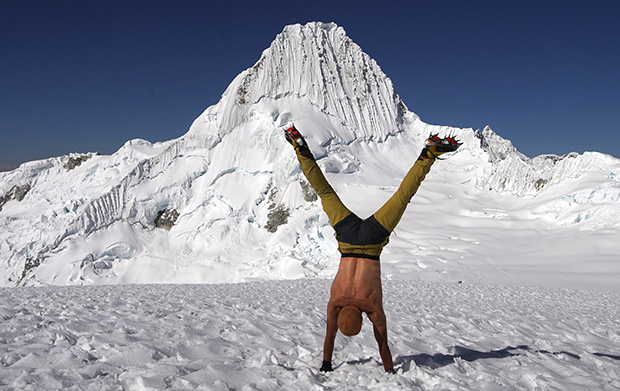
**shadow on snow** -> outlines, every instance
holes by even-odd
[[[620,360],[620,355],[614,355],[602,353],[593,353],[595,356],[604,357],[610,358],[616,360]]]
[[[539,350],[533,349],[526,345],[510,346],[503,349],[483,352],[457,345],[454,349],[455,354],[443,354],[439,353],[432,355],[423,353],[414,355],[402,356],[397,357],[394,362],[395,367],[401,367],[403,372],[407,372],[411,369],[412,361],[417,366],[421,366],[433,369],[440,368],[455,363],[456,358],[469,362],[471,362],[482,359],[499,359],[512,357],[521,355],[525,352],[550,355],[564,355],[577,360],[581,360],[581,356],[577,354],[565,351],[560,351],[554,352],[546,350]],[[372,357],[347,361],[346,364],[353,365],[364,364],[374,362],[381,367],[381,362]],[[596,356],[610,358],[616,360],[620,360],[620,356],[602,353],[591,353]],[[342,363],[333,368],[336,369],[345,363]]]
[[[469,362],[471,362],[482,359],[498,359],[512,357],[521,355],[523,351],[528,351],[536,353],[558,355],[563,354],[575,359],[580,360],[580,356],[576,354],[564,351],[556,352],[552,352],[545,350],[534,350],[526,345],[520,345],[515,347],[509,346],[503,349],[484,352],[478,351],[460,346],[455,346],[454,350],[455,354],[442,354],[438,353],[433,355],[425,354],[420,354],[396,357],[395,366],[401,365],[404,372],[410,371],[411,363],[414,362],[416,366],[422,366],[434,369],[446,366],[454,363],[456,358]],[[594,353],[598,355],[619,359],[620,357]]]

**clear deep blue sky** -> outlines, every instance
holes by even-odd
[[[27,161],[76,152],[96,151],[109,155],[131,138],[143,138],[153,142],[175,138],[185,133],[194,119],[207,107],[216,103],[234,77],[254,64],[285,25],[311,21],[334,22],[343,27],[355,43],[378,62],[408,106],[427,123],[475,128],[491,127],[529,157],[545,153],[597,151],[620,156],[620,1],[503,1],[404,1],[400,2],[360,1],[125,1],[0,0],[0,164],[14,166]]]

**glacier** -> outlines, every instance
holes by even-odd
[[[279,128],[291,120],[303,132],[326,175],[347,206],[363,217],[371,215],[395,190],[422,147],[428,133],[455,134],[464,145],[447,160],[436,163],[403,217],[382,257],[384,278],[393,279],[490,284],[533,285],[609,290],[620,290],[620,246],[617,239],[620,229],[620,159],[595,152],[527,157],[489,127],[478,130],[428,124],[408,109],[379,65],[348,37],[344,29],[330,22],[286,26],[253,66],[240,73],[223,93],[220,101],[201,113],[182,137],[157,144],[140,139],[130,140],[113,155],[76,154],[25,163],[11,172],[0,172],[0,286],[136,284],[155,283],[217,283],[333,276],[339,262],[332,228],[300,171],[294,154]],[[155,228],[155,219],[164,211],[174,210],[177,217],[170,229]],[[29,188],[21,200],[10,196],[12,189],[25,189]],[[70,169],[69,161],[80,161]]]

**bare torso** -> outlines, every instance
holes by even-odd
[[[371,259],[350,257],[343,257],[340,262],[339,269],[331,286],[331,296],[327,306],[327,329],[324,347],[324,361],[330,363],[330,368],[334,345],[334,341],[338,330],[337,321],[340,311],[344,306],[352,305],[368,315],[369,320],[373,323],[373,329],[385,370],[393,370],[393,362],[388,344],[387,325],[386,319],[382,304],[382,291],[380,261]]]
[[[340,262],[339,268],[332,284],[331,290],[330,305],[339,308],[349,305],[353,305],[370,315],[381,309],[382,309],[382,294],[380,261],[363,258],[343,257]]]

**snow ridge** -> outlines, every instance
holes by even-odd
[[[612,167],[617,165],[618,159],[595,152],[587,152],[583,154],[572,153],[562,156],[548,154],[537,156],[531,159],[520,153],[509,140],[504,139],[487,126],[482,132],[477,132],[476,136],[480,139],[481,148],[487,153],[490,164],[487,168],[487,174],[478,182],[478,186],[501,192],[508,192],[520,197],[533,197],[538,195],[544,188],[562,183],[568,180],[577,180],[594,172],[604,173],[609,179],[616,179],[615,171]],[[614,189],[617,185],[610,188],[613,194],[610,198],[616,198],[618,194]]]

